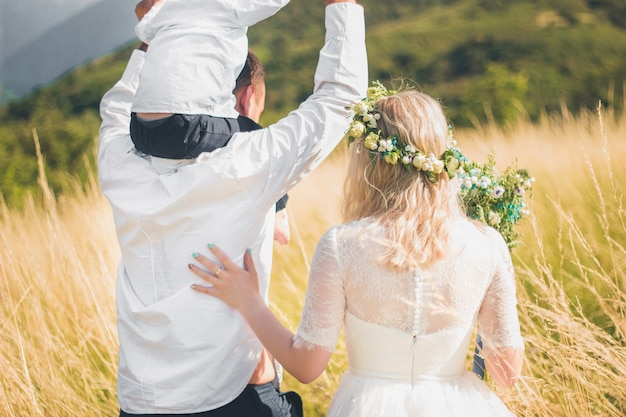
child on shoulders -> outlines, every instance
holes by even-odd
[[[237,78],[245,63],[248,51],[247,28],[271,16],[287,4],[290,0],[155,0],[145,14],[135,28],[137,37],[150,46],[139,78],[139,85],[132,105],[130,130],[133,143],[139,151],[152,156],[174,159],[191,159],[204,152],[210,152],[226,145],[234,133],[243,130],[238,123],[233,92]]]

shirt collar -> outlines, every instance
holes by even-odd
[[[161,158],[153,156],[150,158],[152,166],[159,175],[171,173],[176,172],[180,167],[184,166],[189,165],[195,162],[195,159],[173,159]]]

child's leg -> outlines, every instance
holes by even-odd
[[[143,120],[134,112],[131,116],[130,134],[136,148],[143,153],[154,156],[171,159],[187,159],[194,158],[204,152],[211,152],[226,145],[234,133],[241,131],[237,119],[213,117],[206,115],[188,115],[174,114],[169,117],[152,120]]]
[[[136,148],[141,152],[153,156],[174,159],[185,159],[186,150],[186,146],[184,142],[187,130],[184,122],[179,115],[170,115],[169,117],[154,119],[147,119],[139,118],[137,113],[131,113],[130,136]]]
[[[207,115],[198,115],[198,121],[194,120],[193,127],[188,136],[187,154],[189,158],[194,158],[205,152],[211,152],[226,145],[230,140],[233,135],[241,130],[237,119],[228,118],[214,117]]]

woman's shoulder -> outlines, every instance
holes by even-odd
[[[366,218],[332,226],[324,233],[320,239],[320,243],[331,244],[334,246],[343,246],[347,244],[354,244],[365,239],[369,240],[378,236],[384,236],[384,228],[374,220]]]
[[[495,239],[502,238],[501,234],[497,230],[491,226],[481,222],[462,216],[455,222],[453,228],[476,238],[491,240]]]
[[[354,238],[365,233],[372,235],[377,235],[383,232],[384,230],[383,226],[378,223],[375,219],[369,218],[366,218],[348,222],[331,227],[327,233],[334,233],[336,236],[344,238]]]
[[[457,244],[465,249],[472,248],[473,250],[488,251],[507,247],[506,243],[503,237],[495,228],[480,222],[467,218],[463,218],[452,224],[451,232],[452,244]]]

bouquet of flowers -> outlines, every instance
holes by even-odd
[[[493,227],[501,233],[510,248],[519,244],[519,233],[513,228],[524,215],[528,215],[529,211],[524,200],[528,193],[532,191],[532,186],[535,180],[525,169],[519,169],[514,165],[508,166],[501,175],[495,168],[496,161],[493,155],[489,155],[487,162],[483,164],[472,161],[464,160],[457,172],[460,182],[460,197],[467,213],[470,218],[480,221]]]

